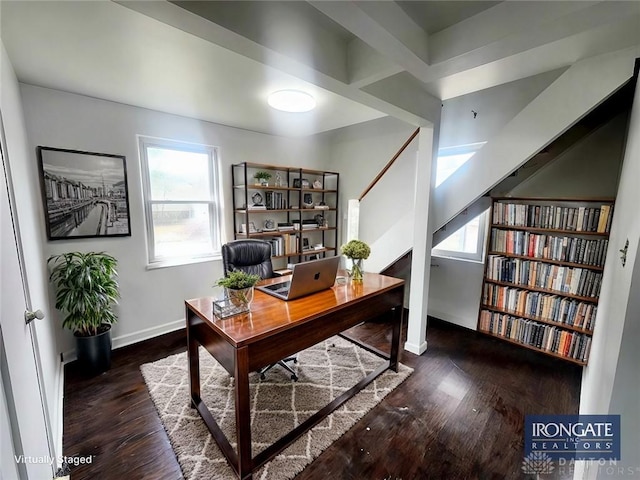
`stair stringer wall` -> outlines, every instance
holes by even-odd
[[[477,199],[526,162],[612,94],[632,77],[637,48],[633,48],[584,60],[574,64],[509,122],[468,161],[433,192],[433,225],[436,230],[442,227]]]

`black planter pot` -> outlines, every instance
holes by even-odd
[[[76,345],[77,359],[82,369],[89,374],[96,375],[109,370],[111,363],[111,325],[103,326],[104,330],[93,336],[79,336],[75,333]]]

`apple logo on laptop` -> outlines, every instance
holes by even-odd
[[[316,272],[318,273],[315,273],[314,278],[314,280],[318,280],[320,276],[320,272]]]

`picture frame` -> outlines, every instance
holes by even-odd
[[[248,234],[255,233],[259,233],[259,231],[255,225],[256,224],[252,221],[249,222],[249,228],[247,233],[247,227],[245,223],[242,223],[240,227],[240,231],[239,233],[243,234],[250,233]]]
[[[294,178],[293,181],[293,188],[309,188],[309,180],[305,178],[299,179],[301,178]]]
[[[41,189],[48,240],[67,240],[83,238],[131,236],[130,214],[126,162],[125,156],[112,154],[39,146],[37,146],[37,154]]]

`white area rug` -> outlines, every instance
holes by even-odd
[[[293,382],[285,370],[277,366],[268,372],[264,381],[255,372],[250,375],[252,450],[254,456],[377,368],[384,361],[338,336],[298,353],[298,363],[294,365],[300,380]],[[189,385],[186,352],[141,366],[143,376],[186,479],[237,479],[197,412],[189,407]],[[397,373],[387,370],[347,403],[302,436],[254,474],[254,479],[286,480],[292,478],[314,460],[319,454],[344,433],[412,373],[412,369],[400,364]],[[235,419],[233,379],[202,347],[200,351],[201,395],[203,400],[235,448]]]

